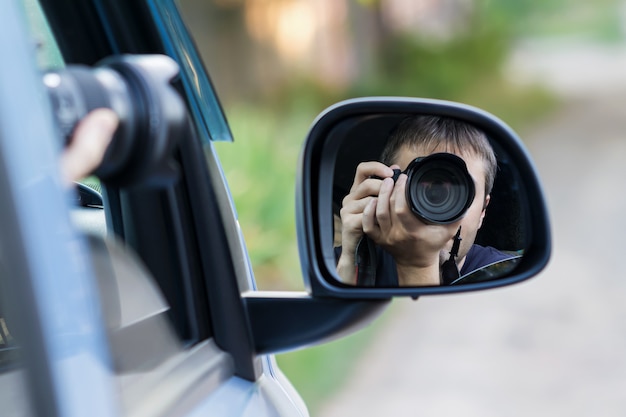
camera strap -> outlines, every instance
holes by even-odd
[[[356,248],[355,257],[357,284],[359,286],[367,286],[371,287],[376,285],[376,281],[377,259],[376,246],[367,236],[363,236],[359,241]]]
[[[461,239],[460,235],[461,233],[461,225],[456,234],[453,238],[453,244],[451,249],[449,253],[450,255],[449,259],[444,262],[441,266],[441,285],[450,285],[454,281],[460,277],[460,274],[456,262],[456,258],[458,255]]]

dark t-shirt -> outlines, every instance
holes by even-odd
[[[502,252],[492,247],[486,247],[474,244],[467,253],[465,261],[460,273],[461,276],[466,275],[493,263],[511,258],[512,255]]]
[[[463,266],[460,271],[460,275],[463,276],[497,262],[518,257],[518,255],[513,255],[502,252],[494,248],[474,244],[468,252]],[[393,257],[387,252],[378,247],[376,248],[375,265],[371,266],[376,269],[375,279],[375,283],[364,283],[361,285],[367,285],[379,287],[398,287],[398,281],[397,271]],[[337,260],[340,254],[340,248],[336,248]]]

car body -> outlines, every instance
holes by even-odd
[[[321,200],[328,205],[331,181],[319,167],[337,155],[324,150],[333,126],[360,112],[401,112],[419,105],[415,111],[444,111],[491,128],[511,157],[525,195],[530,235],[521,269],[496,284],[501,286],[533,276],[546,264],[549,251],[549,229],[540,189],[532,165],[515,135],[497,120],[474,109],[437,102],[390,99],[344,103],[320,116],[303,150],[298,196],[299,234],[303,269],[309,292],[269,294],[255,290],[254,277],[228,187],[212,142],[233,140],[217,96],[174,2],[141,0],[123,2],[58,0],[12,1],[5,3],[0,19],[0,52],[5,59],[0,68],[0,161],[1,285],[2,339],[0,379],[3,415],[88,416],[307,416],[306,406],[274,361],[273,353],[327,340],[362,327],[378,315],[395,295],[419,296],[434,291],[426,288],[395,291],[353,291],[332,285],[332,268],[327,268],[328,251],[318,249],[325,221],[317,212]],[[149,184],[104,183],[102,207],[75,206],[73,190],[64,189],[59,179],[57,161],[61,144],[41,77],[46,67],[76,65],[97,66],[107,56],[170,56],[181,70],[172,82],[188,112],[189,127],[166,154],[168,171]],[[42,50],[53,50],[40,65],[28,21],[44,34]],[[487,288],[496,285],[483,284],[458,291]],[[138,155],[150,154],[150,143]]]

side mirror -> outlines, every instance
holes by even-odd
[[[305,282],[312,296],[330,296],[338,298],[384,298],[458,292],[491,288],[516,283],[536,275],[548,262],[551,249],[550,227],[544,198],[535,169],[522,142],[508,126],[492,115],[474,107],[446,101],[410,98],[375,97],[344,101],[325,110],[316,120],[310,130],[300,158],[297,198],[298,241]],[[381,156],[401,123],[409,119],[449,119],[456,125],[467,126],[483,134],[496,157],[497,169],[492,189],[485,190],[485,182],[470,161],[465,161],[476,188],[476,204],[482,204],[489,192],[488,205],[478,208],[484,217],[476,227],[478,234],[469,236],[463,245],[471,250],[458,262],[471,268],[458,273],[453,279],[440,279],[436,283],[408,284],[398,277],[394,256],[372,239],[364,236],[353,258],[369,268],[369,278],[352,280],[340,275],[337,270],[337,263],[343,247],[341,235],[342,222],[340,214],[344,198],[350,193],[359,164],[370,161],[381,161]],[[440,178],[442,167],[436,164],[432,176],[417,188],[423,194],[415,199],[430,200],[437,210],[447,210],[445,200],[454,200],[455,174],[450,181]],[[470,214],[462,214],[460,219],[438,222],[418,216],[421,223],[436,227],[456,228],[470,221]],[[453,239],[441,251],[441,263],[446,257],[455,258]],[[485,255],[482,260],[471,257],[474,246]],[[481,248],[503,255],[489,256]],[[459,149],[465,146],[461,136],[457,141]],[[419,153],[406,158],[426,157]],[[439,271],[446,268],[440,263]],[[365,177],[379,180],[376,176]]]

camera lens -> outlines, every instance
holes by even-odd
[[[124,185],[142,180],[158,170],[168,156],[186,123],[186,106],[170,82],[178,75],[178,65],[169,57],[162,55],[120,55],[103,60],[94,67],[79,65],[70,65],[61,70],[43,74],[43,80],[48,92],[63,145],[67,145],[78,122],[92,110],[102,107],[111,108],[119,117],[119,126],[104,156],[103,161],[95,173],[100,179],[113,185]]]
[[[407,169],[408,180],[406,189],[408,202],[413,212],[421,218],[430,223],[447,224],[458,220],[463,216],[473,201],[475,193],[473,180],[469,174],[463,160],[456,155],[445,153],[438,153],[422,158],[418,158],[411,163]]]

